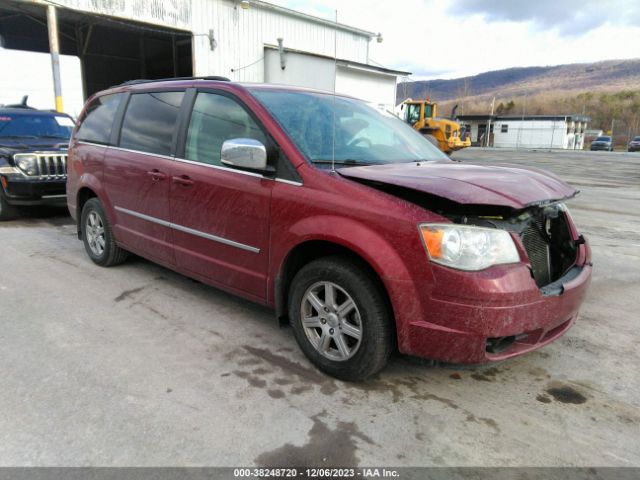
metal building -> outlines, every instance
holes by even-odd
[[[370,52],[382,37],[378,34],[273,5],[259,0],[5,0],[0,5],[0,47],[48,53],[52,47],[52,36],[58,38],[60,54],[76,56],[80,59],[84,96],[129,79],[219,75],[238,81],[282,83],[333,90],[335,80],[336,91],[360,97],[389,109],[393,109],[397,76],[409,74],[370,65]]]
[[[527,115],[523,116],[475,115],[462,115],[457,118],[466,127],[466,131],[470,133],[472,145],[479,146],[488,146],[500,148],[538,148],[561,149],[583,149],[585,134],[590,117],[579,115]]]

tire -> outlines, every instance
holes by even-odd
[[[3,192],[0,187],[0,221],[4,221],[9,220],[16,218],[18,213],[16,207],[11,205],[7,202]]]
[[[367,270],[344,256],[330,256],[313,261],[302,268],[293,279],[289,292],[289,318],[298,344],[303,352],[318,369],[341,380],[357,382],[362,381],[378,372],[386,365],[394,346],[395,332],[391,311],[382,288]],[[353,306],[341,314],[338,307],[347,308],[349,299],[353,302]],[[327,291],[333,291],[334,301],[327,302]],[[312,303],[310,294],[316,297]],[[304,325],[303,318],[308,318]]]
[[[87,254],[95,264],[105,267],[117,265],[125,261],[129,253],[117,246],[112,230],[100,201],[96,198],[92,198],[87,201],[83,207],[81,217],[81,226],[82,238]]]

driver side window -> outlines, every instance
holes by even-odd
[[[217,166],[222,166],[220,157],[222,145],[224,141],[236,138],[249,138],[257,140],[266,145],[265,135],[252,118],[235,100],[222,95],[204,92],[199,92],[196,97],[189,125],[185,149],[185,159]]]

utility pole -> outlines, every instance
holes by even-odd
[[[612,118],[611,130],[611,134],[612,150],[613,150],[615,145],[614,138],[614,132],[615,118]]]
[[[494,113],[495,95],[492,100],[491,107],[491,112],[487,123],[486,138],[485,147],[489,147],[490,140],[491,126],[491,121]]]
[[[54,86],[55,106],[56,111],[63,112],[62,90],[61,85],[59,50],[59,43],[56,6],[52,5],[47,5],[47,23],[49,39],[49,45],[51,57],[53,77]]]
[[[521,120],[521,124],[518,130],[517,137],[516,149],[519,149],[521,140],[522,132],[524,125],[525,112],[526,106],[527,94],[525,93],[523,101],[522,115]]]

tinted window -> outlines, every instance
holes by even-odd
[[[120,140],[120,147],[145,152],[163,155],[171,155],[173,136],[181,102],[185,92],[151,92],[151,93],[132,94],[124,117]]]
[[[114,120],[116,112],[123,94],[114,94],[95,98],[87,108],[84,118],[76,135],[76,139],[101,144],[109,144]]]
[[[596,138],[596,141],[600,141],[607,142],[611,141],[611,137],[607,136],[601,136]]]
[[[4,114],[0,113],[0,137],[34,137],[57,138],[68,140],[70,136],[74,124],[70,117],[63,115],[21,114]]]
[[[225,96],[209,93],[198,93],[194,106],[190,121],[185,149],[185,157],[190,160],[221,166],[220,155],[223,142],[230,139],[239,138],[252,138],[266,144],[266,139],[264,134],[248,113],[235,101]]]

